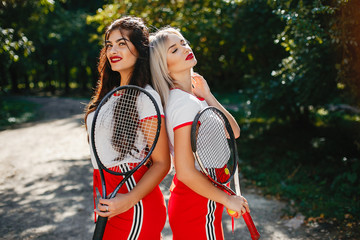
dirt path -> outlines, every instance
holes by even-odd
[[[30,97],[26,100],[40,104],[42,117],[39,121],[0,132],[0,215],[0,239],[91,239],[94,228],[92,206],[92,171],[89,159],[89,153],[85,130],[82,126],[82,113],[85,101],[60,98],[44,98]],[[251,205],[252,215],[259,231],[262,235],[262,239],[331,239],[328,232],[320,229],[303,226],[296,228],[296,221],[281,220],[285,203],[265,198],[248,189],[243,189],[244,193]],[[236,223],[235,239],[251,239],[243,221],[239,219]],[[225,239],[232,239],[231,226],[231,219],[225,214],[223,218]],[[168,198],[168,189],[172,176],[168,176],[161,184],[164,195]],[[171,231],[167,223],[162,233],[165,240],[171,240]]]

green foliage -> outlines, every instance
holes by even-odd
[[[347,1],[343,0],[338,4],[338,8],[331,21],[331,25],[329,31],[332,41],[336,48],[338,60],[336,65],[338,86],[346,91],[347,95],[346,97],[352,101],[354,105],[360,106],[360,71],[359,67],[360,61],[359,54],[360,56],[360,32],[359,28],[360,20],[360,0],[351,0]]]
[[[360,95],[360,31],[358,27],[360,19],[360,0],[323,1],[319,0],[276,0],[268,1],[246,0],[199,0],[195,1],[101,0],[78,1],[74,0],[13,0],[0,2],[0,92],[31,91],[35,90],[48,91],[53,94],[59,90],[69,93],[72,86],[90,94],[97,80],[97,57],[102,46],[104,29],[115,19],[125,15],[142,16],[152,33],[163,26],[169,25],[179,28],[189,41],[198,61],[195,70],[206,78],[211,88],[234,115],[241,125],[242,133],[240,148],[244,175],[269,193],[293,200],[295,205],[308,216],[324,215],[341,219],[347,214],[359,216],[359,165],[360,132],[358,110]],[[1,100],[1,121],[23,118],[15,114],[28,110],[16,104],[5,103]]]
[[[26,101],[19,99],[12,98],[8,98],[0,96],[0,130],[7,128],[10,126],[21,123],[28,122],[35,119],[36,117],[36,113],[37,105],[33,103],[30,103]]]
[[[350,227],[356,225],[359,220],[360,212],[359,196],[360,184],[360,114],[349,110],[346,106],[326,109],[322,108],[309,110],[309,124],[305,126],[294,126],[290,121],[273,118],[256,117],[252,116],[251,102],[244,94],[237,92],[222,94],[216,94],[217,98],[236,116],[241,128],[241,135],[238,141],[238,147],[240,158],[240,166],[241,172],[249,185],[260,188],[263,194],[275,196],[288,202],[288,207],[285,214],[295,216],[299,211],[307,217],[308,221],[325,221],[330,222],[344,229],[351,237],[357,230]]]
[[[329,219],[335,218],[341,222],[349,215],[358,220],[360,209],[359,200],[360,180],[359,176],[360,168],[360,150],[359,146],[360,136],[353,132],[360,133],[360,124],[359,117],[350,120],[345,114],[334,113],[337,117],[328,117],[334,120],[325,119],[321,124],[317,122],[307,128],[295,128],[291,125],[275,123],[265,129],[263,123],[242,132],[243,137],[239,143],[242,171],[245,177],[256,182],[257,186],[263,189],[264,193],[280,196],[284,199],[292,200],[297,211],[299,210],[308,217],[316,217],[323,215]],[[256,132],[254,128],[263,128],[255,138],[249,137],[251,133]],[[322,127],[315,127],[316,123]],[[317,121],[322,121],[319,117]]]
[[[16,62],[20,59],[19,58],[18,52],[19,53],[25,57],[29,56],[31,53],[35,51],[31,41],[28,40],[26,36],[22,33],[19,33],[19,36],[15,36],[14,33],[14,29],[8,28],[10,29],[4,29],[0,27],[0,43],[1,41],[0,50],[0,54],[4,56],[5,55],[9,56],[8,57],[7,61],[12,61]]]
[[[96,15],[87,17],[88,23],[97,26],[98,34],[102,34],[105,28],[111,21],[124,15],[133,15],[142,17],[147,23],[151,32],[167,25],[179,28],[191,44],[198,60],[198,64],[195,70],[201,73],[207,78],[210,85],[224,91],[229,88],[239,89],[257,85],[250,80],[250,76],[268,76],[284,54],[281,48],[273,44],[276,34],[280,32],[283,25],[277,16],[272,13],[272,9],[265,2],[257,1],[224,1],[220,0],[212,1],[176,1],[170,5],[167,1],[139,1],[133,2],[128,0],[109,4],[98,10]],[[98,35],[93,35],[93,39],[97,39],[101,44],[103,39]],[[259,28],[259,24],[265,25]]]
[[[281,33],[277,35],[275,43],[283,47],[287,56],[283,58],[278,68],[274,68],[266,83],[264,80],[254,95],[254,101],[256,101],[259,110],[272,116],[275,115],[284,119],[291,118],[293,122],[308,121],[308,107],[318,107],[336,101],[340,93],[337,87],[336,71],[335,67],[336,61],[334,47],[328,32],[328,22],[331,18],[335,9],[324,5],[319,1],[272,1],[270,4],[274,11],[284,23],[284,27]],[[279,107],[274,108],[275,104]]]
[[[68,93],[71,80],[77,83],[86,91],[88,82],[92,83],[96,77],[96,57],[98,53],[98,48],[88,41],[89,37],[89,33],[94,32],[91,26],[86,24],[87,11],[93,11],[101,6],[100,1],[96,1],[79,3],[70,0],[54,1],[47,1],[37,0],[35,1],[1,1],[0,22],[4,30],[10,30],[2,33],[8,41],[2,42],[1,49],[5,49],[5,54],[1,54],[0,69],[6,73],[0,77],[0,90],[7,91],[18,92],[20,88],[28,90],[35,89],[50,90],[54,92],[57,86],[61,86]],[[26,48],[20,48],[16,51],[6,45],[15,46],[20,45],[23,41]],[[70,73],[72,66],[76,66],[78,69],[76,77]],[[87,66],[91,66],[91,72],[87,71]],[[16,56],[12,58],[5,56]],[[24,53],[20,52],[21,49]],[[57,82],[61,83],[56,85]]]

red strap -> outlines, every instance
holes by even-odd
[[[93,197],[94,211],[96,208],[96,191],[95,184],[96,186],[95,182],[97,181],[95,175],[95,171],[93,171]],[[97,215],[95,211],[94,212],[94,223],[96,223],[97,219]]]
[[[232,218],[232,233],[234,236],[234,217],[230,217]]]

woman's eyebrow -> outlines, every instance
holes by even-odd
[[[171,45],[168,49],[169,50],[173,47],[177,45],[175,44]]]
[[[114,42],[118,43],[120,41],[124,40],[125,41],[129,41],[129,40],[123,37],[118,39]],[[111,43],[111,41],[107,40],[106,39],[105,43]]]

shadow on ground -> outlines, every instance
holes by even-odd
[[[44,169],[43,174],[37,176],[30,181],[23,177],[16,188],[12,189],[6,188],[1,190],[0,197],[2,199],[1,206],[0,235],[5,239],[90,239],[92,234],[92,218],[91,214],[92,207],[91,203],[92,193],[91,183],[92,179],[92,174],[88,159],[80,160],[66,160],[54,164],[61,164],[63,169],[57,172],[46,172],[47,165],[51,165],[55,162],[49,162],[42,164],[36,167]]]

